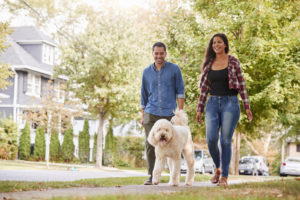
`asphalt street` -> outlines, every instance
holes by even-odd
[[[64,170],[10,170],[4,169],[6,170],[0,170],[0,181],[6,181],[4,180],[15,181],[73,181],[83,179],[101,178],[116,177],[129,177],[144,176],[148,176],[146,173],[126,170],[92,170],[88,171],[75,168],[76,169]]]

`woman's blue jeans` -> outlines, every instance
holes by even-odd
[[[221,166],[222,170],[222,177],[228,177],[229,168],[230,164],[231,156],[231,144],[234,131],[239,119],[240,115],[240,107],[239,102],[237,96],[210,96],[207,103],[206,108],[205,114],[206,132],[206,138],[209,150],[209,151],[217,169]],[[218,146],[219,134],[221,130],[220,138],[221,150],[221,154]]]

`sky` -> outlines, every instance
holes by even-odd
[[[2,6],[4,5],[4,1],[0,0],[0,6],[1,4],[0,11],[0,21],[3,22],[10,21],[10,25],[14,27],[15,26],[24,26],[35,25],[35,21],[31,18],[26,16],[27,15],[21,13],[16,17],[12,17],[14,16],[10,14],[8,9],[3,9]],[[125,9],[133,7],[142,8],[147,8],[151,0],[105,0],[111,3],[115,4],[115,5]],[[100,4],[95,0],[81,0],[83,1],[87,4],[93,6],[96,10],[99,8]]]

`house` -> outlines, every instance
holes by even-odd
[[[14,77],[11,79],[12,85],[5,90],[0,90],[0,117],[12,117],[15,123],[17,123],[19,129],[23,129],[25,125],[24,117],[28,111],[38,108],[42,106],[41,99],[46,92],[45,89],[49,80],[52,80],[56,55],[57,43],[48,36],[38,30],[33,26],[23,26],[21,27],[15,27],[13,33],[7,38],[9,47],[4,52],[0,54],[0,62],[10,64],[11,69],[14,73]],[[73,126],[74,132],[75,156],[78,156],[78,132],[84,128],[77,125],[81,123],[82,119],[76,120],[76,118],[72,118],[71,122]],[[55,96],[54,101],[64,101],[64,97],[63,92],[59,89],[59,85],[67,79],[59,77],[54,80],[54,92]],[[98,130],[97,121],[90,121],[91,127],[90,133],[94,134]],[[31,124],[31,143],[35,143],[35,124]],[[62,133],[59,133],[60,143],[63,139]],[[93,137],[91,137],[90,143],[93,143]]]
[[[287,138],[286,143],[285,149],[286,155],[286,157],[300,157],[300,136],[297,141],[296,138]]]
[[[55,50],[57,48],[57,44],[49,37],[45,35],[32,26],[25,26],[23,27],[16,27],[14,32],[8,38],[8,43],[9,47],[0,56],[0,61],[3,63],[7,63],[11,65],[11,68],[14,73],[14,77],[10,80],[14,83],[5,90],[0,91],[1,95],[6,95],[6,98],[2,98],[0,104],[0,112],[1,116],[12,116],[13,120],[17,123],[19,128],[24,128],[24,122],[21,116],[27,109],[40,105],[39,98],[42,96],[44,87],[53,74],[53,70]],[[32,102],[34,97],[36,97],[34,103]]]

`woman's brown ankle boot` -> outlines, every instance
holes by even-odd
[[[221,170],[216,170],[215,175],[212,177],[211,182],[211,183],[215,184],[219,182],[219,179],[221,174]]]

